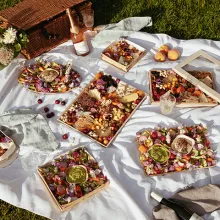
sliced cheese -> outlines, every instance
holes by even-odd
[[[208,100],[204,93],[199,97],[200,101],[200,102],[207,103],[208,103]]]
[[[120,102],[125,103],[131,102],[136,100],[137,98],[138,100],[138,94],[137,93],[134,93],[127,95],[121,98],[120,101]]]
[[[212,88],[212,83],[213,83],[212,79],[208,76],[203,79],[200,79],[200,81],[201,81],[205,84],[211,88]]]

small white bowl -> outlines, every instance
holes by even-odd
[[[16,148],[16,147],[15,143],[11,140],[11,142],[1,143],[0,142],[0,147],[4,148],[2,149],[7,149],[7,151],[1,156],[0,157],[0,162],[7,160],[8,160],[8,158],[12,155]],[[6,137],[8,138],[7,135]]]
[[[192,149],[195,144],[195,140],[185,135],[178,135],[173,141],[171,145],[171,147],[174,151],[184,154],[189,154],[192,150]],[[180,139],[185,139],[187,142],[189,146],[188,147],[187,152],[181,152],[180,150],[176,149],[176,145],[175,147],[176,142]]]

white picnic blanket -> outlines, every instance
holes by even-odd
[[[150,198],[150,192],[154,190],[166,197],[173,195],[176,191],[188,186],[201,186],[209,183],[220,184],[220,163],[214,168],[172,174],[156,177],[147,177],[141,167],[135,137],[136,132],[144,128],[153,128],[158,125],[169,126],[175,126],[181,123],[188,125],[195,123],[202,123],[208,125],[212,147],[216,150],[217,159],[220,157],[220,151],[218,146],[220,142],[220,106],[212,108],[195,108],[175,109],[169,117],[161,115],[158,107],[149,105],[149,98],[145,101],[124,127],[109,148],[103,148],[88,138],[64,126],[56,120],[65,107],[53,104],[57,98],[64,99],[70,104],[81,89],[77,89],[73,92],[60,95],[40,95],[27,91],[18,84],[17,79],[21,64],[24,59],[20,57],[16,59],[6,68],[0,72],[0,113],[21,108],[32,108],[34,112],[43,114],[43,107],[48,106],[57,114],[54,118],[47,120],[56,137],[61,143],[61,148],[48,155],[47,160],[76,146],[85,145],[97,160],[110,180],[110,186],[105,190],[84,202],[63,213],[61,213],[53,202],[36,172],[28,173],[24,171],[21,164],[20,157],[10,166],[0,170],[0,199],[43,216],[57,220],[103,220],[139,220],[152,219],[152,209],[157,203]],[[82,58],[71,54],[73,44],[69,41],[46,54],[50,56],[56,56],[58,60],[67,60],[71,58],[83,76],[82,86],[86,85],[97,70],[103,70],[138,88],[142,89],[148,93],[149,89],[147,71],[151,69],[171,68],[186,57],[202,48],[220,60],[220,42],[207,40],[178,40],[163,34],[150,34],[137,32],[130,35],[128,39],[147,49],[147,55],[134,67],[126,74],[100,60],[100,53],[102,49],[94,49],[89,56]],[[153,56],[157,48],[165,42],[179,48],[182,52],[181,60],[173,62],[167,61],[163,63],[154,62]],[[195,67],[213,71],[217,90],[220,93],[220,67],[216,67],[207,61],[200,60],[191,64]],[[207,219],[220,219],[220,211],[216,211],[204,217]],[[67,140],[63,140],[61,135],[68,132],[70,136]],[[40,105],[36,104],[39,97],[45,101]],[[25,149],[21,147],[20,154],[24,153]]]

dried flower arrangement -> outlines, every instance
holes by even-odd
[[[17,30],[13,27],[11,27],[8,23],[4,21],[0,21],[0,69],[1,69],[8,65],[12,60],[12,59],[18,55],[22,48],[25,48],[28,41],[26,33],[22,31],[18,30]]]

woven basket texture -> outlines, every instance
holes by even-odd
[[[13,7],[0,11],[0,19],[6,19],[8,23],[20,29],[25,30],[28,35],[29,42],[27,48],[21,51],[23,55],[30,59],[50,50],[70,39],[70,24],[69,19],[65,12],[66,8],[72,8],[74,5],[74,9],[71,13],[74,20],[81,16],[80,15],[81,11],[89,7],[91,7],[91,3],[84,0],[24,0],[19,3]],[[85,28],[82,20],[79,24],[80,28]]]
[[[66,9],[85,1],[86,0],[23,0],[13,7],[8,8],[2,11],[0,11],[0,16],[1,16],[9,21],[9,23],[20,29],[27,30],[46,20],[47,20],[65,11]]]

